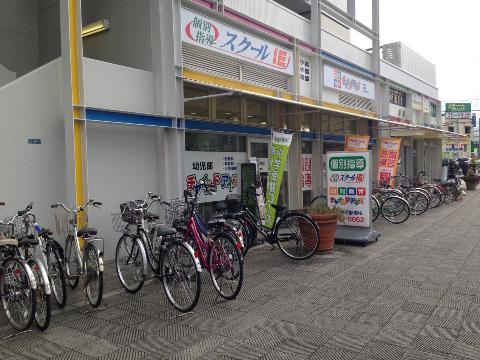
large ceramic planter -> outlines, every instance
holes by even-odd
[[[336,215],[328,214],[317,215],[315,214],[310,214],[312,218],[317,224],[320,230],[320,242],[318,250],[317,248],[317,253],[329,252],[333,250],[336,232],[337,222],[338,220]]]
[[[467,190],[476,190],[476,188],[478,184],[478,182],[476,181],[465,181]]]

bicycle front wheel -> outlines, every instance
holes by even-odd
[[[235,241],[231,235],[225,232],[217,235],[213,240],[209,253],[209,271],[215,289],[219,295],[228,300],[234,299],[240,291],[243,281],[243,258],[240,251],[239,243]]]
[[[35,322],[38,329],[42,331],[46,330],[50,326],[51,312],[51,299],[50,294],[47,294],[46,289],[46,285],[49,281],[47,276],[42,273],[41,266],[38,262],[34,260],[30,260],[28,263],[34,275],[37,286],[35,290],[36,301]]]
[[[312,256],[318,249],[320,241],[320,233],[317,225],[312,218],[305,214],[292,212],[285,215],[279,220],[275,228],[274,235],[280,249],[284,254],[290,258],[297,260],[303,260]]]
[[[408,202],[404,199],[400,197],[396,196],[391,196],[384,200],[381,205],[381,212],[383,217],[388,221],[394,224],[399,224],[405,222],[409,218],[410,214],[410,208]]]
[[[142,287],[144,283],[146,275],[146,264],[147,262],[145,249],[142,242],[138,237],[134,237],[124,234],[119,240],[117,244],[115,256],[116,271],[120,282],[127,292],[132,293],[138,292]]]
[[[377,219],[379,215],[380,211],[380,204],[378,200],[375,196],[372,196],[371,199],[371,210],[372,222],[375,222]]]
[[[66,282],[65,275],[60,258],[61,258],[55,245],[47,245],[47,254],[48,274],[55,300],[58,306],[62,309],[66,304],[67,297],[66,288]]]
[[[427,195],[426,195],[422,192],[416,190],[412,190],[407,192],[405,198],[410,206],[411,214],[416,215],[420,215],[424,213],[428,210],[429,206],[429,199]]]
[[[3,275],[0,279],[0,291],[3,307],[6,315],[12,327],[19,331],[23,331],[29,328],[33,322],[36,310],[36,301],[35,290],[31,281],[24,263],[17,259],[9,258],[2,263]]]
[[[74,289],[78,286],[79,280],[79,276],[81,268],[80,267],[74,242],[75,240],[73,236],[69,235],[66,240],[65,249],[65,267],[66,275],[68,282],[69,286]]]
[[[87,298],[91,306],[95,308],[99,306],[101,302],[103,294],[103,269],[102,260],[96,247],[93,243],[86,243],[84,253],[86,276],[86,292]]]
[[[162,249],[161,258],[161,273],[164,290],[168,300],[173,307],[181,312],[189,312],[195,307],[199,299],[201,288],[201,270],[197,269],[196,262],[192,248],[187,244],[177,241],[171,241]]]

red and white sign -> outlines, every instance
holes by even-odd
[[[302,154],[301,157],[301,179],[302,191],[305,191],[312,190],[312,155],[310,154]]]
[[[324,85],[331,88],[341,91],[373,100],[375,99],[375,86],[374,82],[364,79],[339,69],[324,65]]]
[[[378,180],[379,184],[391,184],[391,176],[396,176],[397,172],[398,163],[399,155],[400,151],[401,139],[397,138],[381,138],[380,142]]]
[[[184,8],[181,9],[182,30],[182,41],[233,57],[278,71],[290,75],[294,75],[294,59],[292,51],[262,39],[221,23],[203,15]]]
[[[347,135],[345,141],[345,151],[363,151],[368,150],[368,148],[370,136],[366,135]]]

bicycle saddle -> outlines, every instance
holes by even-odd
[[[220,227],[224,226],[226,222],[224,218],[213,218],[208,221],[208,226],[211,227]]]
[[[41,229],[38,233],[38,235],[43,237],[47,237],[53,234],[53,232],[49,229]]]
[[[39,244],[38,240],[35,239],[30,237],[26,237],[18,240],[18,245],[19,247],[30,246],[34,246]]]
[[[278,204],[274,205],[276,204],[271,204],[271,205],[276,211],[280,212],[286,209],[286,205],[280,205]]]
[[[96,235],[97,234],[97,230],[94,228],[83,228],[77,231],[77,237],[92,236]]]
[[[17,239],[3,238],[5,239],[0,239],[0,247],[5,246],[10,246],[17,247],[18,245],[18,241]]]
[[[160,236],[171,236],[176,234],[176,229],[174,228],[168,227],[164,225],[156,225],[154,228],[157,235]]]

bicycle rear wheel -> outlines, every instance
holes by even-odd
[[[66,289],[66,282],[65,275],[57,248],[53,245],[47,245],[47,254],[48,274],[52,291],[56,302],[59,307],[62,308],[66,305],[67,296]]]
[[[405,222],[409,218],[410,214],[410,208],[408,202],[404,199],[400,197],[396,196],[391,196],[384,200],[381,205],[380,209],[383,217],[388,221],[395,224],[399,224]]]
[[[142,242],[138,237],[134,237],[124,234],[117,242],[115,257],[116,271],[120,282],[127,292],[132,293],[138,292],[142,287],[144,283],[146,275],[146,264],[147,262],[145,249]]]
[[[228,300],[236,298],[242,286],[243,280],[243,258],[239,249],[238,243],[234,240],[230,234],[226,233],[221,233],[216,235],[210,248],[209,255],[209,271],[215,289],[219,295]]]
[[[409,204],[411,212],[411,214],[416,215],[420,215],[424,213],[428,210],[429,206],[429,198],[423,193],[419,191],[413,190],[406,192],[405,198]]]
[[[446,194],[445,203],[450,204],[457,200],[460,193],[458,190],[457,186],[453,184],[444,184],[442,185],[445,190]]]
[[[274,232],[274,237],[277,241],[280,250],[288,257],[297,260],[303,260],[309,258],[317,251],[320,241],[320,237],[319,228],[312,218],[305,214],[292,212],[282,216],[276,225]]]
[[[371,206],[372,212],[371,214],[372,218],[372,222],[376,221],[379,215],[380,211],[380,204],[377,198],[373,196],[372,195],[371,202]]]
[[[9,258],[4,261],[2,265],[3,276],[0,279],[0,293],[3,307],[6,315],[12,327],[19,331],[23,331],[29,328],[34,320],[36,309],[36,299],[34,285],[31,280],[25,265],[20,260],[13,258]]]
[[[28,261],[28,265],[29,265],[34,275],[37,286],[35,290],[36,301],[35,322],[38,329],[42,331],[46,330],[50,326],[51,312],[51,299],[50,294],[47,293],[46,289],[46,285],[49,281],[46,272],[42,273],[41,265],[37,261],[32,259]]]
[[[179,241],[171,241],[162,248],[161,259],[161,273],[164,290],[168,300],[173,307],[181,312],[189,312],[195,307],[199,299],[201,288],[201,271],[197,266],[193,251],[190,245],[184,243]]]
[[[442,195],[438,189],[434,186],[428,185],[427,186],[423,186],[423,190],[424,189],[429,192],[430,198],[430,208],[436,208],[440,206],[443,202],[442,201]]]
[[[81,270],[79,262],[77,257],[77,253],[75,248],[76,244],[74,244],[75,240],[73,236],[69,235],[66,240],[65,249],[65,270],[68,283],[70,287],[74,289],[78,286],[79,280],[79,275]]]
[[[101,259],[98,251],[95,245],[90,242],[85,245],[84,256],[85,261],[86,279],[86,292],[87,298],[91,306],[95,308],[99,306],[101,302],[103,294],[103,259]]]

